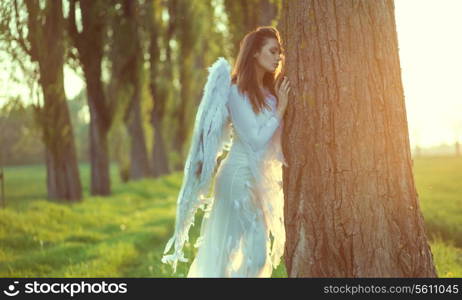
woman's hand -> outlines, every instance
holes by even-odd
[[[284,116],[286,109],[288,101],[288,97],[290,90],[290,84],[288,79],[285,75],[284,78],[280,84],[276,84],[276,91],[278,99],[278,103],[277,112],[282,120],[283,115]]]

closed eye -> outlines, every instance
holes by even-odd
[[[274,54],[279,53],[280,55],[280,51],[275,47],[274,46],[271,50],[271,53]]]

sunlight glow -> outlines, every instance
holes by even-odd
[[[462,10],[462,0],[395,0],[395,13],[399,45],[399,51],[411,147],[414,148],[417,144],[421,147],[427,147],[444,143],[453,144],[457,139],[462,143],[462,40],[460,32],[462,25],[462,19],[459,14]],[[27,84],[14,82],[10,78],[8,64],[4,57],[2,64],[5,68],[0,74],[0,107],[11,96],[19,95],[26,104],[36,102],[30,96]],[[85,87],[81,76],[66,66],[65,71],[65,89],[67,98],[72,99]],[[169,15],[164,11],[161,18],[165,18]],[[172,46],[176,46],[176,42],[172,42]]]
[[[462,1],[458,0],[395,0],[395,13],[400,51],[400,57],[411,146],[418,144],[424,147],[445,143],[454,144],[456,137],[462,142],[462,40],[460,32],[462,25],[462,19],[459,14],[462,10]]]

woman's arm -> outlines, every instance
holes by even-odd
[[[280,119],[278,114],[275,114],[269,118],[267,122],[259,127],[256,120],[256,116],[250,104],[238,91],[237,86],[232,85],[228,105],[234,127],[240,139],[249,144],[254,151],[258,151],[264,148],[271,138],[280,124]]]

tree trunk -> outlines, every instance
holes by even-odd
[[[175,165],[175,170],[179,171],[183,169],[186,158],[185,147],[187,143],[190,130],[190,115],[194,115],[192,103],[193,97],[192,86],[193,78],[193,73],[194,51],[191,51],[195,46],[198,37],[195,35],[198,19],[194,19],[194,9],[192,1],[179,1],[174,8],[177,16],[176,33],[179,46],[178,49],[178,57],[180,57],[179,68],[179,73],[180,91],[179,99],[175,99],[176,105],[173,116],[176,123],[176,128],[174,136],[174,149],[179,155],[179,159]]]
[[[28,23],[31,60],[39,63],[40,84],[43,90],[44,106],[36,108],[37,118],[43,130],[43,138],[46,150],[47,179],[48,199],[63,199],[71,201],[82,200],[82,190],[78,167],[72,126],[65,96],[63,68],[64,62],[64,33],[63,28],[64,22],[61,1],[53,1],[47,2],[45,7],[42,11],[37,1],[26,1],[28,13]]]
[[[186,159],[185,146],[187,142],[188,134],[191,130],[188,120],[188,113],[191,113],[192,107],[191,103],[193,99],[191,92],[191,85],[190,83],[192,63],[192,55],[180,54],[183,58],[179,67],[179,79],[181,83],[180,96],[181,101],[178,102],[178,105],[175,111],[175,118],[178,127],[174,138],[175,144],[174,142],[175,150],[179,153],[180,163],[176,165],[176,170],[180,171],[184,168],[184,164]]]
[[[131,46],[131,50],[127,65],[127,69],[129,76],[129,82],[131,89],[131,102],[129,106],[125,120],[130,137],[130,142],[131,146],[130,153],[130,179],[138,179],[150,176],[150,166],[147,152],[147,148],[143,125],[142,108],[142,96],[141,98],[142,84],[143,62],[144,62],[139,33],[139,25],[140,21],[138,12],[139,10],[137,2],[130,0],[124,0],[123,5],[128,27],[128,32],[127,41]]]
[[[94,111],[94,104],[90,101],[90,116],[91,116],[89,129],[90,141],[90,150],[91,172],[91,195],[111,195],[111,188],[109,166],[110,168],[108,150],[108,127],[101,125],[101,121],[98,120],[97,115]],[[89,99],[91,94],[96,93],[96,91],[87,92]]]
[[[55,147],[46,142],[46,152],[47,182],[48,198],[57,200],[62,199],[73,201],[81,200],[82,197],[80,181],[75,152],[67,152],[72,151],[73,147],[68,140],[67,146],[63,145],[60,147]],[[75,163],[75,167],[71,166]]]
[[[286,267],[289,277],[435,277],[436,273],[414,182],[398,50],[393,0],[359,1],[333,1],[295,0],[284,1],[280,29],[285,44],[287,72],[292,89],[286,116],[282,143],[289,167],[284,168],[285,218],[287,237],[285,253]]]
[[[161,123],[159,117],[153,113],[152,123],[154,130],[154,146],[152,156],[153,176],[158,177],[170,173],[168,165],[168,161],[167,154],[165,150],[165,142],[163,137]]]
[[[87,87],[87,101],[89,106],[90,116],[90,124],[89,128],[90,144],[91,180],[91,185],[90,189],[91,195],[101,195],[105,196],[111,194],[109,168],[108,141],[108,134],[110,126],[110,112],[107,107],[106,100],[101,79],[101,60],[93,58],[87,61],[82,59],[84,66],[83,68]]]
[[[160,22],[156,17],[161,14],[156,13],[160,8],[155,4],[153,0],[149,0],[147,4],[147,10],[152,14],[148,17],[150,36],[149,47],[150,61],[150,81],[149,85],[153,103],[153,108],[151,114],[151,122],[153,129],[152,163],[151,168],[153,177],[158,177],[170,173],[168,163],[168,159],[166,151],[166,146],[163,135],[162,121],[165,113],[166,96],[165,87],[159,87],[158,80],[160,76],[159,68],[160,60],[160,51],[158,42]]]
[[[127,126],[130,136],[130,142],[131,146],[130,151],[130,178],[134,180],[148,177],[150,173],[149,163],[143,125],[142,123],[141,106],[141,101],[140,88],[138,84],[134,83],[134,93],[132,97],[131,109],[130,109],[128,118],[126,121]],[[136,82],[138,79],[134,79]]]
[[[90,114],[90,124],[89,128],[90,144],[91,178],[91,185],[90,189],[91,195],[110,195],[110,182],[109,167],[108,144],[108,134],[111,122],[112,116],[111,108],[107,101],[103,87],[101,73],[101,65],[103,54],[103,39],[105,28],[105,10],[108,8],[104,5],[104,1],[80,1],[80,6],[83,27],[82,32],[78,32],[75,19],[75,2],[78,0],[71,0],[69,19],[69,32],[73,42],[79,52],[80,61],[83,67],[87,90],[87,98]]]
[[[276,19],[278,13],[277,8],[277,7],[274,3],[269,0],[260,0],[260,4],[259,2],[260,7],[258,11],[259,13],[258,18],[259,16],[259,23],[258,25],[262,26],[271,25],[274,19]]]

